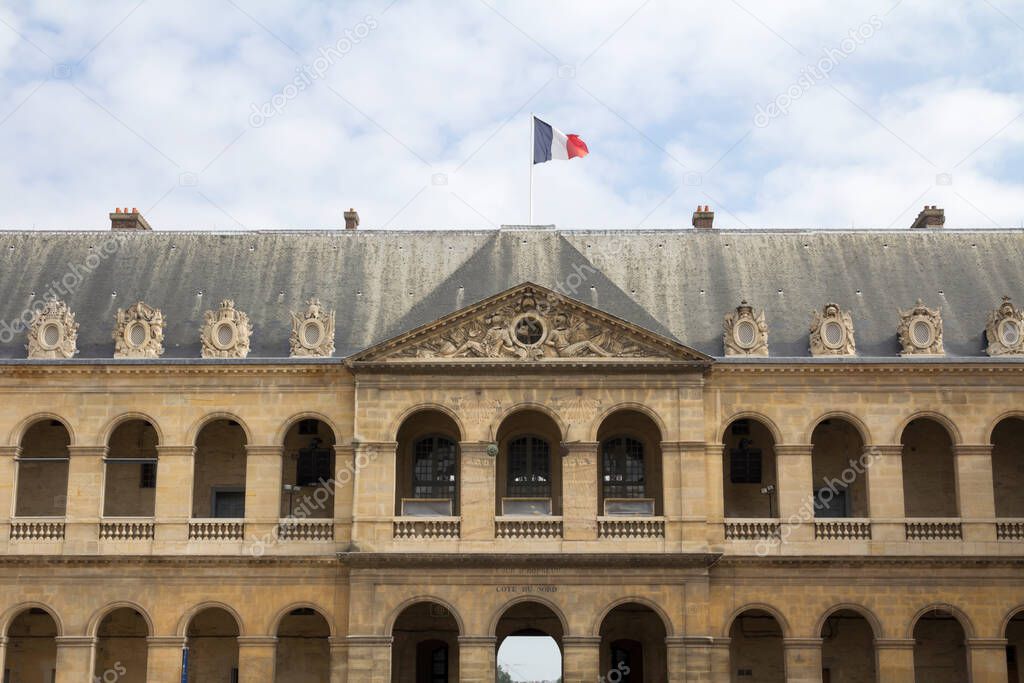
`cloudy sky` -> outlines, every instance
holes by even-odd
[[[0,6],[0,228],[103,228],[113,207],[140,207],[155,227],[234,230],[275,227],[338,227],[346,207],[359,209],[363,228],[488,228],[527,221],[530,112],[587,141],[591,155],[535,168],[535,221],[567,228],[688,226],[696,204],[712,205],[724,227],[906,227],[925,203],[943,206],[952,227],[1020,226],[1024,220],[1024,0],[900,1],[609,0],[605,2],[508,0],[296,2],[273,0],[138,0],[89,3],[13,1]]]

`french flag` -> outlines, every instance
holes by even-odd
[[[586,156],[589,152],[587,145],[575,134],[566,134],[540,119],[533,117],[533,141],[534,145],[533,158],[533,164],[543,163],[553,159],[564,160]]]

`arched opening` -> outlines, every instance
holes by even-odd
[[[874,643],[875,635],[871,625],[865,617],[854,610],[842,609],[830,614],[822,626],[820,635],[822,639],[822,666],[825,680],[839,683],[847,681],[862,683],[874,683],[877,679]]]
[[[1015,614],[1008,622],[1004,634],[1007,641],[1006,655],[1008,676],[1009,683],[1019,683],[1024,677],[1024,662],[1020,661],[1024,654],[1024,610]]]
[[[634,410],[622,410],[612,414],[603,421],[598,431],[600,454],[599,515],[663,515],[661,435],[659,428],[650,417]]]
[[[36,422],[27,429],[21,440],[18,461],[16,501],[15,515],[19,517],[64,517],[66,512],[68,480],[70,435],[64,424],[58,420],[45,419]]]
[[[950,434],[943,425],[932,419],[921,418],[910,421],[902,433],[902,462],[905,514],[907,518],[956,518],[958,513],[955,461]]]
[[[507,608],[496,626],[496,649],[498,681],[502,681],[502,671],[514,681],[551,681],[562,680],[562,639],[564,635],[561,620],[548,606],[536,602],[521,602]]]
[[[149,633],[148,625],[142,614],[130,607],[117,608],[105,616],[98,626],[94,673],[97,681],[110,681],[115,680],[119,683],[147,683],[147,673],[148,647],[147,640]]]
[[[737,419],[731,423],[724,436],[724,494],[725,516],[735,518],[778,518],[775,442],[772,433],[767,426],[755,419]]]
[[[760,683],[785,683],[785,663],[782,628],[774,616],[766,611],[758,609],[750,609],[737,616],[730,629],[730,664],[735,680],[748,680]]]
[[[868,500],[867,471],[861,464],[864,444],[860,432],[848,421],[837,418],[821,420],[812,433],[812,462],[814,489],[815,518],[841,518],[848,517],[865,518],[869,516]]]
[[[13,683],[53,683],[56,675],[56,637],[58,633],[57,626],[52,616],[45,610],[38,608],[31,608],[20,613],[10,624],[7,634],[8,640],[4,670],[4,675]]]
[[[153,517],[155,510],[155,496],[157,476],[157,452],[158,440],[157,433],[152,424],[144,420],[130,420],[119,425],[110,436],[105,464],[104,517]]]
[[[991,436],[992,452],[992,471],[994,484],[995,512],[997,517],[1008,518],[1024,518],[1024,419],[1016,418],[1008,418],[1001,421],[994,429]]]
[[[323,421],[315,419],[302,419],[291,426],[284,438],[284,456],[282,464],[282,484],[280,517],[285,518],[296,517],[302,519],[330,519],[334,517],[334,503],[335,489],[333,485],[335,468],[335,436],[333,430]]]
[[[234,682],[238,680],[238,666],[239,658],[238,643],[239,627],[234,617],[223,608],[211,607],[201,611],[192,617],[187,630],[188,660],[188,683],[205,683],[212,681]]]
[[[497,434],[499,450],[496,474],[497,485],[496,515],[561,515],[562,505],[562,438],[560,429],[551,417],[539,411],[525,410],[507,417],[502,423]]]
[[[422,410],[408,417],[399,428],[397,436],[396,497],[395,515],[407,516],[457,516],[459,512],[459,451],[460,431],[456,423],[449,415],[437,410]]]
[[[275,676],[277,680],[293,683],[319,683],[330,680],[330,629],[326,620],[320,613],[311,608],[298,608],[289,612],[278,625]]]
[[[965,632],[957,618],[948,611],[936,609],[928,612],[920,617],[914,627],[914,657],[915,679],[917,683],[962,683],[969,680]]]
[[[245,518],[246,434],[238,422],[227,419],[218,419],[204,426],[197,436],[193,491],[193,518]]]
[[[459,653],[458,644],[459,629],[457,621],[447,608],[434,602],[425,601],[416,603],[404,609],[395,622],[392,629],[392,683],[454,683],[459,680],[458,657]]]
[[[600,670],[607,680],[616,680],[622,683],[661,683],[668,680],[665,625],[660,616],[649,607],[636,603],[626,603],[616,607],[608,613],[602,622],[600,630],[601,639]]]

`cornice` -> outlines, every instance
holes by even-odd
[[[585,370],[603,372],[645,373],[654,371],[686,373],[691,372],[704,372],[709,366],[709,362],[632,359],[546,359],[542,361],[491,359],[424,360],[418,359],[378,361],[353,361],[347,364],[355,372],[376,372],[402,374],[411,372],[428,374],[433,373],[451,374],[482,370],[492,374],[498,373],[520,375],[527,373],[547,374],[564,372],[568,370]]]
[[[199,361],[187,360],[183,362],[159,362],[147,361],[141,362],[100,360],[87,362],[59,361],[24,363],[0,362],[0,379],[8,377],[75,376],[113,375],[118,376],[213,376],[322,375],[327,373],[345,377],[351,376],[348,369],[339,359],[333,363],[324,363],[322,359],[316,363],[296,363],[283,359],[261,359],[257,362]]]
[[[552,568],[619,568],[623,569],[666,568],[690,568],[707,570],[717,562],[721,555],[716,553],[586,553],[551,554],[537,553],[392,553],[346,552],[338,552],[337,557],[341,565],[355,569],[428,568],[480,568],[484,569],[505,568],[535,569],[539,567]]]
[[[890,362],[877,360],[822,362],[814,362],[810,359],[795,358],[786,362],[772,361],[740,362],[718,359],[709,367],[709,374],[712,378],[716,375],[755,374],[792,375],[821,374],[846,375],[880,374],[895,375],[980,374],[1012,373],[1024,375],[1024,362],[1009,362],[981,358],[971,361],[907,361],[903,359],[894,359]]]
[[[190,569],[223,567],[236,569],[240,567],[254,568],[273,567],[326,568],[337,567],[337,559],[331,555],[281,556],[264,556],[256,558],[247,554],[217,556],[213,555],[193,556],[157,555],[0,555],[0,571],[6,568],[53,566],[74,568],[119,567],[135,566],[142,567],[184,567]]]
[[[832,568],[853,569],[910,567],[911,568],[930,568],[977,569],[997,568],[1024,569],[1024,557],[982,556],[975,557],[962,555],[958,556],[826,556],[756,557],[731,555],[722,557],[714,567],[721,570],[753,568],[824,569]]]

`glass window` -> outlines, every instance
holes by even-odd
[[[456,445],[452,440],[438,436],[422,438],[414,444],[412,498],[454,499],[456,487],[457,471]]]
[[[507,497],[551,497],[550,447],[546,441],[537,437],[525,436],[510,441],[508,447],[508,460]]]
[[[646,494],[645,470],[643,445],[640,441],[626,437],[615,437],[604,442],[602,450],[603,473],[602,475],[604,498],[644,498]]]

